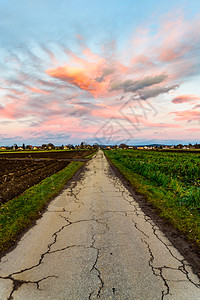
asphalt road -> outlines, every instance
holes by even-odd
[[[151,219],[144,214],[123,184],[110,169],[107,161],[101,150],[97,155],[87,164],[79,181],[72,181],[68,187],[56,198],[52,201],[40,220],[22,238],[15,249],[2,258],[0,265],[0,299],[35,299],[65,299],[69,300],[90,299],[146,299],[150,300],[163,299],[185,300],[200,299],[200,281],[193,273],[190,265],[172,245]]]

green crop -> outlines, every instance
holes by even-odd
[[[174,195],[177,202],[181,205],[187,206],[191,210],[195,209],[200,210],[200,154],[186,153],[168,153],[152,151],[114,150],[109,152],[109,157],[120,163],[125,167],[130,170],[141,175],[150,181],[153,185],[161,187],[167,191],[171,191]]]
[[[116,166],[138,193],[142,194],[148,202],[150,202],[157,210],[158,214],[169,222],[184,235],[188,240],[196,245],[200,248],[200,154],[196,153],[184,153],[166,152],[135,150],[115,150],[109,151],[105,150],[104,152],[111,162]]]

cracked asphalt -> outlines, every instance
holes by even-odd
[[[14,250],[3,257],[0,264],[0,299],[27,299],[68,299],[146,299],[150,300],[163,299],[200,299],[200,282],[198,277],[193,273],[190,265],[149,217],[145,215],[124,185],[111,169],[101,150],[86,165],[79,181],[71,181],[64,191],[50,203],[47,210],[32,228],[23,236]]]

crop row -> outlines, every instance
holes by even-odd
[[[117,150],[114,151],[109,151],[108,156],[118,162],[130,171],[141,175],[148,180],[154,185],[158,186],[167,192],[170,192],[175,201],[181,205],[185,205],[191,210],[197,209],[200,210],[200,154],[182,153],[184,154],[176,153],[168,153],[148,151]]]

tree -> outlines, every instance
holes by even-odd
[[[200,148],[200,144],[197,144],[197,142],[194,146],[195,149],[199,149]]]
[[[85,146],[86,145],[85,142],[81,142],[80,148],[83,149]]]
[[[74,149],[74,146],[72,144],[68,144],[67,147],[70,149]]]
[[[126,144],[122,143],[119,145],[119,148],[123,149],[127,149],[128,147]]]
[[[24,142],[22,146],[23,150],[25,150],[25,146]]]
[[[48,143],[48,148],[51,149],[55,149],[55,147],[52,143]]]
[[[48,147],[47,144],[42,144],[42,148],[45,149],[49,148]]]
[[[99,146],[96,142],[94,145],[93,143],[93,148],[96,150],[98,150]]]

